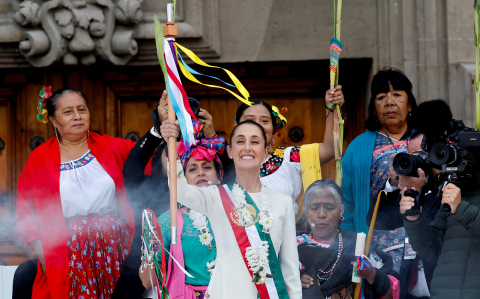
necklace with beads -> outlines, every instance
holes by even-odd
[[[319,270],[320,273],[324,274],[328,274],[330,275],[326,278],[324,278],[320,277],[317,273],[317,277],[318,279],[326,281],[327,280],[331,277],[336,266],[341,257],[343,250],[343,240],[342,235],[339,231],[339,248],[336,261],[335,262],[332,267],[329,271],[324,271],[320,269]]]

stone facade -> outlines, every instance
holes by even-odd
[[[382,66],[390,65],[404,70],[414,83],[414,92],[419,101],[442,97],[450,102],[457,118],[473,119],[468,113],[474,109],[459,108],[471,104],[472,86],[462,81],[467,78],[474,60],[473,31],[473,0],[360,0],[356,1],[344,1],[341,39],[344,45],[342,58],[371,58],[373,62],[370,77]],[[140,66],[158,64],[154,42],[153,16],[157,15],[161,22],[165,22],[165,1],[143,0],[0,0],[0,67],[42,67],[60,63],[71,65],[80,64],[91,65],[102,60],[114,65]],[[333,1],[304,0],[300,2],[292,0],[247,0],[241,1],[219,0],[179,0],[175,19],[179,29],[179,41],[208,61],[220,63],[251,61],[284,61],[328,59],[328,44],[333,32]]]

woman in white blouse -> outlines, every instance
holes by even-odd
[[[17,231],[23,241],[33,249],[38,260],[38,266],[33,287],[33,298],[110,298],[120,273],[123,262],[128,255],[134,231],[133,214],[126,197],[122,172],[123,165],[134,143],[130,141],[89,132],[90,114],[85,97],[80,91],[72,89],[61,89],[51,95],[44,93],[48,117],[55,130],[56,136],[42,144],[32,152],[19,179],[16,211],[17,215]]]
[[[259,176],[260,165],[268,154],[266,136],[261,126],[251,120],[237,124],[232,133],[228,150],[229,157],[234,160],[236,175],[236,183],[222,186],[212,186],[201,188],[187,184],[183,174],[178,175],[177,194],[179,202],[207,216],[210,221],[217,245],[217,254],[216,265],[208,289],[208,293],[211,299],[230,298],[244,298],[255,299],[260,293],[260,298],[301,298],[302,294],[299,272],[295,232],[295,216],[292,202],[289,196],[277,192],[262,185]],[[178,126],[169,120],[161,124],[162,135],[166,138],[178,135]],[[182,170],[181,163],[177,161],[177,172]]]

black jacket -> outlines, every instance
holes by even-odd
[[[454,214],[439,209],[433,222],[429,223],[422,213],[416,221],[404,220],[404,225],[414,250],[425,259],[438,262],[432,278],[430,291],[432,299],[452,298],[465,299],[480,297],[479,281],[480,277],[480,191],[462,192],[462,201]]]
[[[146,166],[162,140],[147,132],[139,141],[131,151],[124,166],[123,171],[125,185],[128,201],[132,208],[134,215],[136,231],[133,240],[130,252],[123,265],[122,270],[114,291],[112,295],[112,299],[123,298],[132,298],[136,299],[140,298],[145,290],[143,286],[138,273],[141,262],[141,243],[142,223],[141,218],[142,210],[146,208],[150,209],[155,213],[157,217],[169,209],[169,191],[166,177],[161,175],[153,176],[148,176],[144,174]]]

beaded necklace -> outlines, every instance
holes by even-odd
[[[320,269],[319,270],[320,273],[325,274],[331,274],[326,278],[324,278],[320,277],[317,273],[317,278],[325,281],[329,279],[332,275],[335,268],[342,254],[343,250],[343,240],[342,235],[339,231],[339,248],[336,261],[335,262],[332,267],[329,271],[324,271]]]

